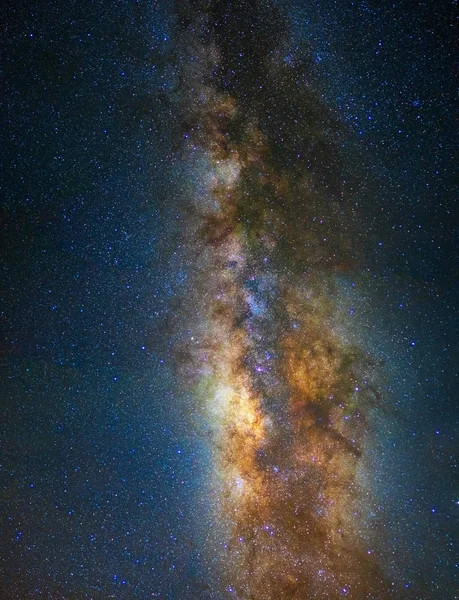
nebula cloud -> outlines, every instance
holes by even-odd
[[[174,101],[181,117],[180,132],[184,162],[200,157],[200,188],[189,199],[185,244],[193,265],[191,290],[181,313],[192,336],[177,344],[176,357],[183,384],[192,391],[197,410],[211,433],[212,480],[215,498],[215,517],[228,536],[219,555],[219,597],[264,600],[319,598],[384,598],[387,588],[380,564],[371,549],[371,532],[364,520],[365,506],[370,494],[359,479],[359,466],[364,458],[371,411],[381,401],[371,383],[372,361],[361,349],[348,342],[340,332],[335,290],[337,274],[359,268],[360,250],[356,244],[358,223],[344,185],[340,154],[341,129],[314,86],[307,50],[292,43],[288,20],[274,2],[217,2],[180,3],[177,10],[175,58],[180,81]]]

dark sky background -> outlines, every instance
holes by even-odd
[[[15,2],[2,7],[2,233],[1,286],[2,534],[1,599],[50,598],[212,598],[206,582],[208,569],[191,516],[201,513],[205,530],[205,507],[200,506],[198,489],[209,462],[205,446],[188,426],[186,416],[193,400],[176,384],[171,355],[174,340],[167,326],[168,315],[182,298],[188,263],[180,248],[180,200],[187,174],[171,138],[175,116],[165,98],[177,81],[168,56],[172,48],[173,13],[166,2]],[[285,2],[295,27],[291,45],[308,42],[323,96],[349,130],[342,152],[362,214],[362,240],[365,253],[364,292],[343,281],[343,302],[360,314],[359,326],[368,348],[384,362],[386,389],[398,417],[380,425],[377,488],[388,527],[394,575],[407,562],[407,595],[412,581],[423,582],[423,600],[446,600],[457,595],[457,498],[458,342],[457,160],[455,2],[310,1]]]

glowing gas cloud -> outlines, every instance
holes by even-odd
[[[359,478],[359,466],[364,460],[369,415],[378,398],[370,383],[371,359],[341,335],[334,291],[337,274],[355,269],[360,250],[354,245],[358,225],[343,180],[339,158],[340,128],[314,88],[306,51],[290,39],[288,20],[272,1],[179,3],[176,30],[176,62],[180,81],[176,91],[175,110],[182,116],[180,132],[184,161],[200,167],[189,203],[185,240],[192,265],[192,290],[180,312],[191,334],[176,350],[183,384],[193,391],[196,410],[211,432],[212,479],[215,499],[215,521],[221,523],[225,542],[209,537],[209,557],[218,546],[218,596],[260,600],[327,598],[384,598],[385,583],[371,546],[371,532],[364,515],[371,494]]]

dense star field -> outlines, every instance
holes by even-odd
[[[458,597],[457,378],[458,279],[455,82],[453,6],[438,3],[396,4],[255,0],[198,0],[194,2],[18,2],[4,9],[3,51],[2,368],[2,548],[0,598],[221,600],[386,599],[446,600]]]

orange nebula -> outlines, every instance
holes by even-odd
[[[196,402],[212,434],[213,485],[216,497],[215,520],[224,524],[227,535],[220,554],[219,595],[244,599],[269,600],[319,598],[383,598],[384,583],[376,557],[368,549],[368,532],[363,514],[370,492],[363,487],[357,474],[364,450],[366,425],[373,395],[365,392],[364,376],[371,364],[365,355],[339,336],[334,325],[339,316],[334,301],[334,276],[340,264],[352,264],[352,251],[347,228],[352,219],[341,199],[319,184],[314,171],[281,162],[270,137],[270,128],[263,129],[256,101],[249,110],[244,100],[218,89],[213,82],[214,66],[222,61],[217,41],[209,42],[208,52],[193,39],[190,24],[183,35],[190,60],[182,74],[182,98],[191,155],[197,148],[205,159],[204,192],[192,199],[187,243],[194,260],[193,292],[184,311],[198,335],[181,354],[184,382],[196,387]],[[284,87],[293,75],[280,73],[276,58],[266,68]],[[316,128],[306,124],[296,135],[309,136],[309,145],[318,147]]]

